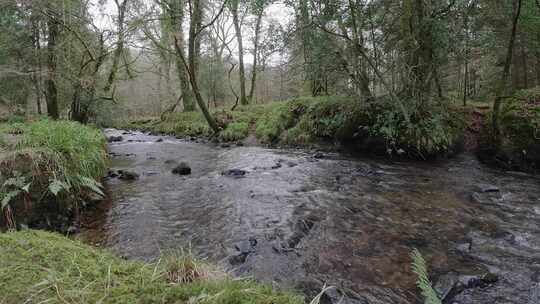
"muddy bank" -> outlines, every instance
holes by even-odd
[[[132,181],[111,176],[106,182],[112,197],[112,203],[105,220],[99,228],[103,245],[126,257],[149,260],[157,257],[162,250],[173,248],[189,248],[199,256],[218,263],[238,275],[249,276],[285,288],[293,287],[311,296],[325,284],[339,287],[324,298],[329,304],[345,297],[345,303],[421,303],[414,276],[410,270],[410,250],[417,247],[429,261],[432,277],[448,303],[535,303],[540,281],[540,180],[534,176],[491,169],[481,164],[472,156],[462,155],[450,160],[431,163],[397,162],[363,159],[350,159],[336,154],[307,152],[300,150],[273,150],[257,147],[217,146],[172,138],[108,130],[107,135],[123,136],[122,140],[109,145],[113,173],[128,171],[137,175]],[[185,162],[191,167],[191,175],[179,175],[172,172],[179,162]]]

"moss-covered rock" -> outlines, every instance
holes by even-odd
[[[301,297],[286,293],[273,291],[270,287],[245,280],[234,280],[219,272],[184,256],[163,259],[158,263],[150,265],[140,262],[123,260],[108,253],[68,239],[59,235],[40,231],[24,231],[0,234],[0,303],[7,304],[26,303],[210,303],[221,304],[225,303],[274,304],[299,304],[304,302]]]

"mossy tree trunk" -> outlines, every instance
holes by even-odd
[[[59,33],[59,27],[56,20],[49,18],[47,23],[48,31],[48,47],[47,51],[48,55],[47,60],[47,66],[48,70],[46,84],[46,92],[47,112],[50,117],[54,119],[59,119],[58,94],[55,77],[56,72],[57,64],[56,48],[57,40]]]

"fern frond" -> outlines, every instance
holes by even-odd
[[[429,278],[426,262],[421,253],[415,248],[411,253],[412,263],[412,271],[418,276],[417,283],[418,288],[421,290],[421,293],[424,298],[424,304],[442,304],[442,302],[439,298],[437,292],[435,291]]]

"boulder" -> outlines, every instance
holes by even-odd
[[[182,162],[178,164],[172,171],[173,174],[184,175],[190,175],[191,173],[191,168],[187,163],[183,162]]]

